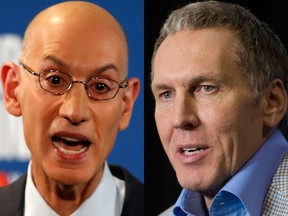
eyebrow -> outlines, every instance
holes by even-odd
[[[209,81],[213,81],[217,83],[221,83],[223,79],[217,76],[210,76],[200,75],[195,77],[194,77],[186,82],[185,85],[189,87],[192,86],[196,85],[203,82]],[[161,83],[152,83],[151,85],[152,91],[157,91],[162,90],[174,88],[169,84]]]
[[[151,86],[152,92],[157,91],[158,91],[171,88],[171,87],[165,84],[159,83],[154,83],[156,84],[151,84]]]
[[[110,63],[99,67],[94,70],[92,71],[94,71],[96,75],[98,75],[106,71],[111,69],[117,72],[119,71],[115,64]],[[48,55],[46,56],[45,56],[44,60],[46,60],[50,61],[63,68],[68,67],[68,64],[63,61],[57,57],[53,55]]]
[[[68,66],[69,65],[65,63],[65,62],[53,55],[48,55],[44,57],[44,61],[50,61],[63,68]]]

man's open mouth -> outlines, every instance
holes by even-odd
[[[82,153],[88,150],[91,143],[89,141],[80,139],[62,136],[53,136],[52,138],[52,142],[55,148],[65,155],[77,155]]]
[[[205,148],[200,148],[186,147],[187,148],[182,148],[181,151],[182,154],[186,156],[188,156],[196,154],[201,152],[205,150]]]

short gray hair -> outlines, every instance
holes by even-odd
[[[279,37],[269,28],[267,24],[262,22],[258,19],[247,9],[236,4],[213,1],[203,1],[189,4],[172,12],[165,22],[160,32],[160,35],[156,41],[152,58],[152,67],[151,78],[153,81],[153,66],[156,53],[165,38],[178,32],[184,30],[194,30],[206,28],[225,28],[235,33],[238,39],[237,51],[235,60],[241,69],[250,86],[254,93],[255,97],[258,97],[264,93],[266,87],[272,79],[279,78],[283,83],[288,93],[288,58],[286,50]],[[286,117],[282,120],[283,128],[286,121]]]

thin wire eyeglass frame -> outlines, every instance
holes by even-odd
[[[92,100],[99,101],[110,100],[114,98],[118,93],[120,89],[125,89],[129,84],[128,80],[126,80],[126,79],[119,83],[118,81],[111,79],[105,78],[93,77],[87,80],[88,81],[83,81],[73,80],[73,78],[69,75],[58,70],[44,70],[39,73],[36,72],[24,63],[20,62],[20,64],[25,70],[31,74],[31,75],[38,76],[38,81],[41,88],[45,91],[55,95],[62,95],[68,92],[72,87],[74,83],[79,83],[84,85],[86,93],[87,93],[88,97],[92,99]],[[65,91],[61,92],[56,92],[50,91],[44,88],[41,83],[41,73],[45,73],[43,72],[55,72],[63,74],[70,78],[71,82],[67,83],[67,87]],[[113,95],[107,98],[98,98],[92,97],[88,90],[89,90],[89,86],[86,84],[93,80],[95,80],[96,79],[107,80],[117,83],[117,89]]]

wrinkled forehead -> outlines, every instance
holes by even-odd
[[[32,21],[27,30],[24,41],[23,56],[36,58],[37,57],[45,55],[61,53],[67,53],[72,56],[75,55],[81,60],[91,61],[105,59],[110,59],[120,64],[119,68],[125,68],[123,73],[126,73],[128,61],[128,49],[126,37],[119,23],[107,12],[101,9],[96,8],[92,9],[88,8],[88,10],[75,8],[73,10],[69,9],[59,11],[57,8],[42,12]]]

